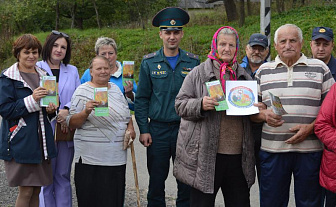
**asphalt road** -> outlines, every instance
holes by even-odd
[[[147,172],[146,163],[146,149],[142,146],[138,140],[139,135],[139,131],[135,121],[134,120],[137,137],[134,143],[136,162],[137,168],[138,180],[140,195],[140,200],[141,206],[146,206],[147,203],[146,198],[149,177]],[[14,206],[17,194],[17,188],[12,188],[8,187],[4,170],[3,161],[0,161],[0,207],[9,207]],[[131,152],[128,148],[128,157],[126,175],[126,184],[125,207],[137,207],[137,200],[132,163]],[[167,207],[171,207],[175,206],[176,192],[177,192],[176,181],[172,174],[172,163],[167,181],[166,179],[166,201]],[[259,192],[257,183],[252,186],[250,193],[251,207],[259,207]],[[221,192],[218,192],[216,199],[216,207],[224,206],[223,198]],[[290,200],[288,206],[290,207],[294,207],[295,205],[293,197],[293,186],[292,184],[290,194]],[[73,186],[73,206],[77,207],[74,183]],[[73,170],[72,172],[72,184],[73,182]],[[1,122],[1,116],[0,119]]]
[[[133,120],[135,124],[137,137],[134,143],[136,159],[138,176],[139,183],[139,187],[142,191],[146,191],[148,187],[148,183],[149,177],[147,172],[146,163],[146,149],[141,144],[138,139],[139,135],[139,131],[137,126],[135,120]],[[172,164],[171,162],[170,172],[167,180],[166,181],[166,190],[165,188],[166,193],[167,201],[173,198],[176,198],[177,187],[176,186],[176,181],[172,173]],[[126,185],[134,187],[134,178],[132,166],[131,154],[129,149],[128,155],[127,172],[126,171],[127,177]],[[257,181],[252,187],[250,193],[251,207],[260,207],[259,200],[259,193]],[[216,206],[224,206],[223,196],[221,192],[218,192],[216,199]],[[291,187],[290,198],[288,206],[293,207],[295,206],[293,188],[293,184]]]

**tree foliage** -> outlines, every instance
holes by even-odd
[[[77,28],[81,29],[97,27],[107,27],[125,25],[133,22],[145,27],[147,20],[158,11],[164,7],[176,5],[177,0],[99,0],[2,0],[0,6],[0,16],[5,16],[9,17],[11,26],[17,33],[43,31],[49,31],[56,28],[64,29],[67,28]]]

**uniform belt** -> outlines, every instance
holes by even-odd
[[[169,125],[167,126],[178,125],[180,124],[180,121],[166,122],[164,122],[152,120],[149,122],[156,124]]]

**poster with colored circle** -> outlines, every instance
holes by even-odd
[[[257,103],[257,82],[255,81],[226,81],[226,97],[228,104],[229,108],[227,111],[227,115],[247,115],[254,114],[259,112],[258,107],[254,107],[254,103]]]
[[[231,104],[239,108],[247,108],[252,106],[254,102],[255,98],[254,94],[253,96],[253,91],[249,88],[243,86],[240,86],[233,88],[230,90],[229,97],[228,99]]]

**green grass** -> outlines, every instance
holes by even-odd
[[[134,60],[136,68],[135,74],[137,79],[138,72],[142,58],[146,54],[156,51],[162,46],[162,40],[158,37],[159,29],[151,26],[148,21],[146,30],[140,29],[110,28],[81,30],[71,29],[62,31],[70,35],[73,44],[71,64],[78,67],[80,74],[87,68],[91,59],[95,56],[94,49],[94,45],[97,38],[101,36],[107,36],[115,39],[118,46],[118,61],[130,60]],[[215,31],[220,27],[225,25],[234,27],[238,31],[240,38],[240,47],[238,55],[239,63],[245,54],[245,47],[251,34],[259,31],[260,19],[258,15],[247,17],[245,21],[245,26],[239,28],[237,22],[226,22],[225,17],[225,11],[223,7],[212,10],[194,10],[190,10],[191,21],[184,29],[184,35],[180,47],[192,53],[199,55],[201,62],[205,60],[210,50],[210,42]],[[336,3],[326,5],[302,7],[279,14],[272,11],[271,28],[272,38],[271,42],[273,43],[274,31],[280,26],[287,23],[293,23],[300,27],[303,31],[304,39],[304,43],[302,51],[307,57],[311,56],[310,47],[310,42],[312,29],[317,26],[327,26],[333,28],[336,33]],[[16,62],[14,58],[8,58],[0,67],[5,68]],[[38,38],[43,43],[48,33],[34,33]],[[273,45],[271,47],[271,55],[273,60],[276,54]],[[333,51],[336,51],[336,46]]]

